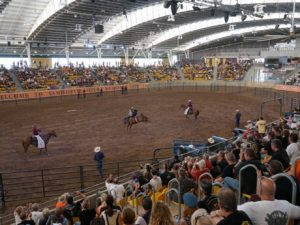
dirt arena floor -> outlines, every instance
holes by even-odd
[[[197,90],[173,90],[142,91],[125,95],[109,93],[101,97],[89,96],[85,99],[79,99],[75,96],[60,98],[47,99],[21,102],[0,104],[0,118],[1,122],[0,141],[0,171],[19,170],[50,168],[58,166],[64,166],[81,165],[93,162],[93,148],[98,145],[102,147],[106,156],[106,162],[147,158],[152,157],[152,150],[157,147],[170,147],[173,139],[187,139],[200,140],[205,139],[212,135],[230,137],[234,122],[235,109],[239,108],[242,113],[242,125],[246,120],[255,118],[259,116],[261,102],[266,99],[253,96],[253,92],[241,93],[219,93]],[[27,155],[24,152],[20,141],[25,137],[31,135],[31,126],[35,123],[45,132],[55,129],[58,137],[51,140],[48,146],[49,155],[41,154],[31,146]],[[149,117],[150,122],[137,124],[128,132],[123,123],[123,119],[132,105]],[[200,109],[200,115],[197,121],[191,118],[186,120],[179,105],[184,103],[189,99],[193,99],[195,109]],[[278,107],[274,104],[265,108],[266,120],[271,121],[278,118]]]

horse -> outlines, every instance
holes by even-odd
[[[30,136],[28,137],[23,139],[22,141],[22,145],[24,149],[25,153],[27,153],[27,151],[30,145],[32,145],[36,147],[37,147],[37,142],[34,137]],[[47,145],[49,141],[52,137],[57,137],[57,135],[55,131],[54,130],[50,132],[45,134],[40,135],[43,140],[44,140],[45,144],[45,150],[47,154]],[[38,149],[40,150],[40,153],[42,153],[42,149]]]
[[[196,121],[198,117],[200,113],[201,112],[197,109],[194,109],[192,113],[191,114],[190,110],[186,116],[187,119],[188,117],[188,115],[193,115]],[[183,104],[182,103],[180,107],[185,110],[187,107],[187,106]]]
[[[124,120],[124,125],[127,125],[127,130],[130,129],[131,129],[132,125],[142,122],[146,122],[149,121],[148,117],[147,117],[142,113],[134,118],[125,117]]]

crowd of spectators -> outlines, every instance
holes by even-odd
[[[163,65],[160,65],[156,66],[149,66],[145,68],[146,72],[152,76],[155,81],[173,81],[180,80],[180,76],[176,67],[174,66]]]
[[[290,77],[287,79],[286,78],[285,84],[287,85],[300,86],[300,73],[297,74],[297,75]]]
[[[72,65],[68,67],[61,67],[56,70],[56,71],[60,76],[64,83],[66,87],[82,87],[82,86],[86,87],[90,87],[97,84],[97,80],[95,76],[92,74],[93,72],[90,68],[86,68],[82,65],[77,66],[79,67],[75,67]]]
[[[251,63],[248,61],[242,61],[238,63],[236,62],[231,62],[229,61],[224,64],[220,64],[218,67],[218,72],[217,79],[222,80],[230,81],[239,80],[243,80],[243,79],[246,74],[246,73],[251,66]]]
[[[184,63],[181,68],[182,72],[183,71],[185,79],[192,80],[212,80],[213,78],[213,67],[209,67],[204,64],[206,63],[200,63],[196,64],[190,63]]]
[[[54,70],[39,68],[34,69],[32,68],[30,69],[26,67],[22,68],[16,68],[14,71],[18,80],[20,81],[21,85],[24,90],[43,89],[52,90],[50,89],[55,89],[59,88],[60,83],[57,76],[56,72]]]
[[[11,77],[8,70],[3,67],[0,67],[0,92],[14,92],[16,90],[16,86]]]
[[[224,151],[218,151],[212,158],[207,154],[200,156],[174,156],[174,159],[163,164],[149,164],[141,165],[140,169],[132,174],[131,179],[124,184],[119,183],[118,178],[111,175],[105,180],[106,190],[97,200],[97,205],[91,205],[89,200],[82,192],[67,193],[59,197],[54,214],[50,215],[48,209],[39,210],[38,204],[31,204],[26,207],[17,207],[15,211],[16,225],[50,225],[58,223],[63,225],[70,224],[97,225],[118,225],[122,224],[131,225],[135,224],[144,225],[210,225],[214,224],[223,225],[240,225],[244,224],[263,225],[285,225],[291,220],[295,220],[294,224],[298,224],[300,217],[300,206],[299,171],[295,170],[300,161],[300,150],[298,139],[300,127],[297,121],[292,120],[295,112],[288,119],[283,118],[267,127],[265,120],[261,117],[256,122],[248,121],[244,132],[236,137],[231,147]],[[183,204],[182,217],[178,219],[178,211],[174,210],[172,204]],[[168,186],[179,190],[179,197],[173,192],[168,192]],[[137,203],[144,210],[137,216],[135,209]],[[296,198],[294,203],[292,199],[293,186],[291,181],[295,184]],[[171,205],[164,203],[166,197],[172,201]],[[74,202],[74,196],[80,196],[82,200]],[[282,175],[281,179],[275,179],[274,175]],[[172,181],[176,178],[176,182]]]

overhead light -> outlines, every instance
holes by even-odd
[[[34,51],[35,54],[37,54],[37,51]]]
[[[16,50],[14,50],[13,53],[16,53]]]
[[[229,31],[231,31],[235,30],[235,26],[237,26],[235,24],[231,24],[230,26],[229,24]]]
[[[229,13],[230,12],[226,11],[224,13],[224,19],[225,23],[227,23],[229,19]]]

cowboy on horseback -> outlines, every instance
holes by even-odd
[[[131,118],[133,118],[137,124],[138,120],[137,118],[138,110],[133,107],[132,106],[129,110],[128,115],[128,120]]]
[[[32,127],[32,132],[33,134],[32,138],[34,142],[35,142],[37,147],[40,149],[45,148],[45,143],[41,136],[41,130],[39,129],[38,128],[36,124],[35,123]]]
[[[191,100],[188,100],[188,103],[186,107],[187,107],[185,110],[184,115],[188,116],[186,115],[190,114],[193,114],[193,105]]]

